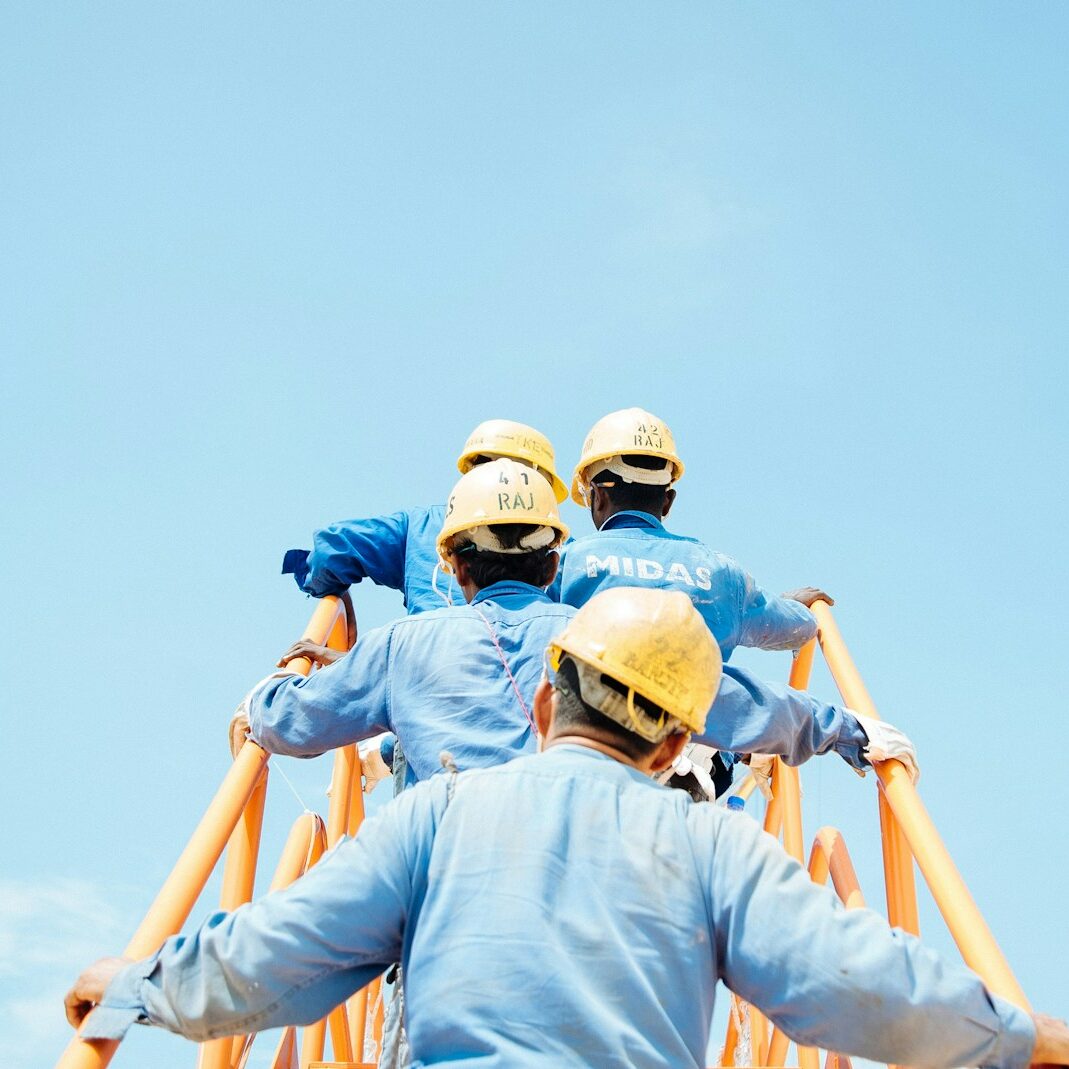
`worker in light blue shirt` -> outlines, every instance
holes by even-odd
[[[816,621],[807,606],[819,597],[832,604],[832,599],[816,588],[805,588],[780,597],[763,590],[734,559],[708,549],[701,541],[669,532],[663,524],[675,498],[674,484],[684,472],[671,431],[660,419],[643,409],[633,408],[612,413],[597,422],[587,436],[572,484],[572,499],[590,510],[597,531],[578,538],[563,550],[559,574],[551,593],[568,605],[582,606],[599,590],[615,586],[642,586],[686,592],[716,638],[725,661],[738,645],[771,650],[798,649],[816,635]]]
[[[407,508],[389,515],[342,521],[314,532],[313,550],[289,550],[283,560],[283,574],[293,574],[299,588],[316,597],[338,594],[367,577],[377,584],[403,592],[407,612],[413,614],[463,601],[459,590],[450,576],[439,574],[436,541],[444,519],[443,506]],[[510,458],[542,472],[553,486],[558,503],[567,498],[567,489],[556,473],[554,451],[548,438],[532,427],[514,421],[496,419],[483,422],[470,435],[456,464],[463,475],[479,464],[502,457]]]
[[[697,1069],[705,1064],[717,980],[756,1006],[798,1043],[884,1062],[944,1069],[963,1065],[1024,1069],[1030,1062],[1069,1063],[1069,1028],[1030,1014],[991,994],[971,971],[951,963],[865,909],[848,911],[746,816],[692,802],[650,780],[681,751],[689,730],[701,725],[716,688],[719,657],[715,642],[687,598],[671,592],[616,590],[593,599],[549,648],[556,678],[540,686],[533,711],[547,750],[497,768],[436,777],[399,797],[292,886],[231,913],[218,912],[189,937],[173,937],[145,962],[104,959],[81,974],[65,1000],[68,1018],[85,1039],[120,1039],[133,1022],[151,1023],[199,1040],[317,1020],[401,957],[412,1065],[520,1069],[597,1065],[601,1069]]]
[[[413,615],[362,635],[347,656],[307,677],[285,672],[274,674],[255,686],[241,703],[232,728],[232,737],[242,742],[246,733],[270,752],[307,757],[387,731],[396,734],[409,762],[408,782],[422,781],[440,771],[442,750],[448,751],[459,768],[490,767],[536,748],[531,703],[543,670],[543,650],[577,610],[552,602],[543,589],[554,578],[558,547],[567,534],[550,484],[538,473],[512,460],[502,459],[478,466],[461,478],[451,495],[437,545],[442,559],[454,574],[468,604]],[[742,669],[728,669],[706,722],[696,738],[720,749],[779,754],[793,765],[833,749],[858,770],[868,767],[871,752],[883,752],[890,727],[790,688],[763,684]]]

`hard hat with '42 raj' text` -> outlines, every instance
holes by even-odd
[[[568,495],[567,488],[556,472],[554,450],[548,438],[540,432],[530,426],[511,420],[496,419],[485,421],[476,427],[467,440],[456,465],[463,475],[477,465],[480,457],[494,459],[504,457],[513,459],[529,465],[542,473],[552,486],[557,502],[562,502]]]
[[[449,555],[460,542],[473,542],[478,548],[494,552],[521,553],[558,547],[568,536],[568,529],[560,517],[558,502],[550,483],[540,472],[520,462],[503,458],[475,466],[459,480],[449,497],[443,526],[437,538],[437,550],[447,568]],[[522,540],[522,544],[510,549],[502,548],[493,537],[492,527],[504,524],[532,525],[536,529]]]
[[[677,453],[672,433],[666,424],[648,411],[638,408],[630,408],[611,413],[597,422],[585,438],[581,457],[575,469],[571,491],[572,499],[578,504],[587,506],[593,470],[601,462],[599,470],[606,468],[619,471],[621,456],[634,455],[662,458],[665,462],[665,469],[659,473],[623,466],[624,478],[635,481],[668,485],[682,477],[684,466]]]
[[[629,587],[615,587],[602,591],[585,604],[549,647],[550,664],[556,669],[565,653],[577,661],[584,700],[623,726],[652,741],[659,741],[677,722],[690,731],[702,730],[720,683],[722,660],[717,642],[687,595],[681,592]],[[584,666],[621,684],[627,695],[597,684]],[[644,713],[634,702],[635,694],[666,714],[659,722]]]

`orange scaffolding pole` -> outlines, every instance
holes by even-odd
[[[142,922],[122,953],[124,957],[138,960],[155,953],[166,938],[180,930],[219,859],[263,773],[269,754],[249,740],[241,749],[225,776],[216,794]],[[56,1063],[56,1069],[101,1069],[108,1065],[119,1045],[117,1041],[87,1041],[75,1036]],[[323,644],[334,628],[340,605],[338,598],[324,598],[318,604],[301,638]],[[306,675],[312,663],[302,658],[289,663],[293,670]]]
[[[876,768],[886,802],[901,830],[943,917],[966,963],[981,976],[991,991],[1027,1010],[1029,1003],[932,822],[906,769],[896,760],[880,762]],[[827,663],[845,703],[865,715],[878,718],[876,708],[852,660],[828,605],[819,601],[812,607],[820,628],[820,640]]]

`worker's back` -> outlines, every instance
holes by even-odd
[[[726,661],[738,645],[769,649],[798,649],[817,632],[813,616],[803,604],[763,591],[737,561],[721,553],[712,551],[699,540],[669,532],[657,518],[645,512],[625,511],[611,516],[599,530],[577,538],[562,549],[560,571],[550,593],[563,603],[579,608],[601,590],[621,586],[649,587],[686,593],[715,637]]]
[[[531,710],[536,688],[544,671],[546,645],[565,628],[575,609],[552,602],[542,590],[522,582],[502,581],[481,590],[471,603],[412,615],[363,634],[347,657],[308,677],[268,677],[248,698],[252,737],[271,752],[306,757],[387,731],[397,734],[408,760],[407,783],[429,778],[441,770],[440,753],[450,751],[461,769],[494,766],[535,748]]]
[[[459,777],[454,797],[437,822],[425,878],[415,880],[415,914],[408,917],[407,1017],[415,1064],[502,1066],[687,1066],[704,1064],[716,971],[705,896],[701,887],[687,822],[697,815],[704,822],[720,818],[709,806],[695,807],[684,793],[659,787],[642,774],[590,749],[560,745],[545,754]],[[445,785],[437,782],[435,810],[441,806]]]

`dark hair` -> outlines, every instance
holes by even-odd
[[[620,510],[640,511],[661,517],[670,485],[654,485],[627,481],[613,472],[606,470],[593,477],[593,483],[603,487],[614,507]],[[664,458],[637,454],[622,455],[623,461],[631,466],[651,471],[663,470],[669,464]]]
[[[517,581],[544,589],[551,581],[556,559],[555,550],[545,548],[522,553],[499,553],[482,550],[471,543],[454,548],[454,552],[461,556],[468,566],[471,578],[478,588],[483,589],[501,581]],[[503,548],[517,548],[523,539],[538,530],[538,525],[514,523],[493,525],[493,530]]]
[[[573,659],[565,654],[556,673],[553,685],[558,694],[555,724],[558,730],[577,729],[581,733],[592,730],[633,760],[641,760],[655,752],[660,743],[649,741],[619,724],[582,700],[580,693],[578,669]],[[660,716],[660,710],[653,711],[640,695],[635,695],[636,704],[656,718]],[[603,676],[603,682],[621,692],[627,690],[610,677]]]

